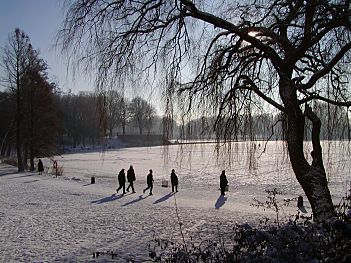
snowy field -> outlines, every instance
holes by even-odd
[[[292,172],[283,142],[269,142],[265,150],[265,142],[248,143],[243,142],[232,144],[231,154],[222,148],[217,155],[212,144],[161,147],[121,148],[112,151],[68,154],[54,158],[63,169],[63,176],[56,178],[49,174],[40,175],[28,172],[17,174],[16,168],[0,163],[0,262],[150,262],[148,244],[156,237],[181,242],[180,222],[186,240],[217,239],[223,233],[230,231],[235,224],[247,222],[257,224],[264,216],[274,218],[275,213],[252,207],[253,197],[264,202],[267,195],[264,190],[276,188],[284,193],[278,199],[294,198],[303,193]],[[344,196],[351,179],[350,145],[346,142],[333,142],[322,145],[325,155],[324,163],[327,171],[332,198],[335,204]],[[115,192],[117,185],[117,174],[123,168],[127,170],[132,164],[136,173],[135,194],[128,193],[123,196]],[[170,177],[171,169],[175,169],[179,179],[179,192],[175,195],[171,194],[171,189],[161,187],[161,181]],[[224,198],[220,198],[219,183],[219,176],[222,170],[226,170],[229,186],[229,191]],[[143,194],[142,189],[146,187],[146,176],[150,168],[154,171],[154,195]],[[281,217],[285,219],[297,212],[295,200],[288,207],[284,207]],[[111,251],[118,256],[112,260],[111,256],[103,255],[97,259],[93,257],[93,253]],[[306,216],[312,211],[305,197]],[[52,167],[52,160],[44,159],[44,166]],[[93,175],[96,179],[96,184],[90,185],[90,179]]]

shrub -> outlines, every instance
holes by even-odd
[[[304,217],[296,214],[294,221],[290,219],[286,222],[282,223],[279,217],[279,210],[286,204],[281,204],[276,200],[276,195],[281,193],[276,189],[272,191],[266,191],[268,195],[268,201],[264,202],[260,202],[256,200],[255,206],[274,210],[277,215],[273,221],[267,218],[261,221],[256,227],[249,224],[236,224],[233,228],[228,231],[218,231],[218,236],[209,238],[208,240],[200,240],[196,241],[192,239],[187,241],[183,238],[181,242],[175,242],[160,238],[156,235],[149,245],[150,253],[150,257],[156,262],[186,262],[190,263],[197,262],[288,262],[351,262],[351,225],[348,216],[344,213],[350,208],[351,192],[337,208],[338,213],[336,217],[328,221],[319,223],[312,221],[311,217]],[[284,200],[285,203],[292,200]]]

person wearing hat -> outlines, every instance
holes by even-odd
[[[147,189],[146,187],[143,191],[144,194],[149,188],[150,190],[149,196],[150,195],[154,195],[152,194],[153,186],[153,181],[154,183],[152,171],[150,168],[149,173],[147,176]]]

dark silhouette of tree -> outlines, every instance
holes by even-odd
[[[23,154],[22,155],[23,147],[23,137],[22,133],[23,117],[23,111],[22,107],[23,97],[22,93],[24,88],[23,78],[26,73],[29,67],[29,58],[28,54],[31,47],[30,41],[28,36],[24,32],[17,28],[14,33],[10,36],[7,44],[3,50],[3,65],[6,76],[4,76],[4,80],[7,86],[11,91],[15,99],[15,117],[16,147],[17,155],[18,171],[20,172],[24,171]]]
[[[4,156],[9,157],[11,152],[11,148],[14,144],[15,146],[15,141],[13,137],[14,131],[15,122],[13,106],[9,92],[0,92],[0,118],[1,122],[0,129],[0,136],[1,142],[0,140],[1,145],[0,152],[0,156]]]
[[[155,113],[155,111],[151,104],[150,104],[145,100],[139,97],[137,97],[132,99],[128,106],[129,116],[130,114],[131,121],[135,123],[139,130],[139,134],[142,135],[144,131],[144,128],[148,130],[149,134],[152,126],[152,121],[154,117]]]
[[[51,156],[56,153],[56,140],[58,129],[58,120],[56,112],[56,106],[53,99],[53,86],[48,82],[46,70],[47,70],[47,65],[43,60],[39,58],[39,53],[30,47],[27,55],[29,59],[27,71],[22,80],[23,86],[23,124],[24,146],[24,161],[27,165],[27,158],[30,162],[30,169],[32,172],[35,168],[33,160],[37,157],[44,157]]]
[[[176,92],[182,93],[187,100],[186,104],[189,110],[203,110],[217,115],[215,126],[217,136],[229,139],[236,137],[239,130],[238,125],[245,122],[244,118],[251,118],[254,108],[260,104],[269,105],[281,113],[284,118],[284,129],[289,155],[293,170],[311,204],[315,220],[322,220],[332,217],[334,209],[327,183],[320,140],[321,122],[313,108],[313,101],[321,101],[338,106],[351,107],[350,91],[347,85],[351,45],[350,0],[326,1],[322,0],[310,1],[299,0],[255,1],[196,1],[185,0],[165,1],[161,0],[131,1],[78,0],[71,4],[66,15],[64,26],[59,36],[63,49],[71,52],[90,66],[96,65],[98,70],[97,82],[101,88],[104,83],[112,81],[120,74],[139,74],[144,71],[164,74],[166,92],[170,97]],[[312,123],[312,161],[310,164],[304,155],[304,133],[306,119]]]
[[[122,98],[121,100],[120,119],[122,130],[122,134],[125,135],[126,133],[126,126],[128,122],[128,117],[129,119],[127,108],[128,100],[127,102],[126,98]]]
[[[61,144],[71,145],[74,149],[79,145],[84,147],[89,144],[93,145],[98,141],[99,135],[99,121],[101,112],[97,109],[99,98],[95,94],[87,92],[81,92],[77,95],[70,92],[69,93],[60,95],[57,99],[59,110],[59,116],[62,128],[61,135]]]
[[[47,65],[39,56],[38,52],[32,48],[28,36],[20,30],[16,29],[14,35],[9,39],[9,43],[3,50],[3,58],[6,76],[4,78],[7,85],[7,96],[9,107],[14,110],[15,114],[13,121],[6,126],[7,132],[3,138],[2,149],[2,155],[6,149],[10,152],[13,141],[11,139],[15,132],[18,164],[18,170],[22,172],[27,164],[27,159],[30,159],[30,170],[34,171],[34,158],[37,157],[51,156],[55,151],[55,142],[58,126],[58,120],[56,116],[56,111],[52,96],[52,88],[47,79]]]
[[[125,135],[126,115],[126,111],[124,101],[125,100],[121,94],[118,91],[114,90],[108,90],[105,95],[106,97],[106,110],[107,126],[109,137],[112,138],[113,136],[113,130],[120,126],[123,130]]]

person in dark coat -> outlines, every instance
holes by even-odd
[[[146,190],[150,189],[150,191],[149,195],[154,195],[152,194],[153,186],[153,181],[154,183],[152,171],[150,168],[149,173],[147,176],[147,189],[146,187],[143,191],[144,194],[146,191]]]
[[[136,179],[134,170],[132,164],[127,172],[127,180],[129,183],[128,187],[127,187],[126,191],[129,192],[129,188],[133,189],[132,190],[132,193],[135,193],[134,186],[133,184]]]
[[[123,194],[127,193],[125,191],[125,187],[126,179],[124,169],[122,169],[119,173],[118,177],[119,187],[120,188],[116,189],[118,194],[118,192],[122,187],[123,189]]]
[[[171,176],[171,182],[172,188],[172,192],[174,192],[174,187],[175,189],[175,191],[178,192],[177,188],[178,184],[178,178],[176,174],[175,175],[175,171],[176,170],[172,169]]]
[[[220,183],[221,195],[225,196],[223,195],[225,195],[225,191],[227,184],[228,186],[228,181],[225,174],[225,170],[223,170],[220,176]]]
[[[43,163],[41,160],[42,159],[39,159],[38,164],[38,172],[40,176],[44,170]]]

